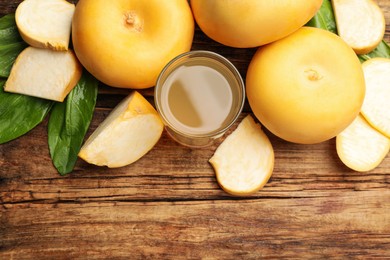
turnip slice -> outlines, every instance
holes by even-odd
[[[386,25],[384,15],[377,3],[372,0],[332,0],[333,8],[336,20],[337,28],[339,36],[347,42],[354,50],[358,54],[365,54],[375,49],[382,40],[385,32]]]
[[[375,128],[385,135],[390,138],[390,59],[384,58],[373,58],[366,61],[362,64],[366,86],[366,93],[361,112],[368,122]]]
[[[377,167],[381,163],[388,153],[390,148],[390,139],[385,136],[372,127],[364,118],[362,115],[358,115],[358,117],[342,132],[336,137],[336,146],[338,155],[342,162],[348,167],[356,171],[362,172],[369,171]]]

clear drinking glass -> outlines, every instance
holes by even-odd
[[[154,97],[157,110],[161,116],[168,134],[175,140],[181,144],[192,147],[203,147],[211,144],[225,133],[227,129],[233,125],[239,116],[243,108],[245,101],[245,88],[244,83],[240,74],[232,63],[224,57],[216,53],[208,51],[191,51],[178,56],[168,63],[159,75],[155,88]]]

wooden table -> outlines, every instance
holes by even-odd
[[[379,258],[390,257],[390,159],[389,155],[377,169],[366,173],[354,172],[343,165],[336,154],[335,139],[316,145],[299,145],[286,142],[267,132],[275,149],[275,169],[271,179],[264,189],[251,196],[238,198],[230,196],[220,189],[216,181],[213,169],[208,162],[218,144],[204,149],[190,149],[176,144],[164,133],[156,147],[144,157],[132,165],[117,169],[93,166],[79,160],[73,173],[61,178],[51,163],[47,142],[47,120],[25,136],[0,146],[0,259],[215,259],[304,258]],[[204,49],[218,52],[230,59],[244,76],[254,49],[235,49],[222,46],[210,40],[197,29],[193,49]],[[120,100],[131,91],[101,86],[97,107],[90,129],[89,135]],[[14,12],[20,0],[0,0],[0,15]],[[390,1],[378,0],[379,5],[383,8],[387,21],[386,41],[390,43]],[[152,101],[152,89],[141,92]],[[247,105],[243,117],[251,111]]]

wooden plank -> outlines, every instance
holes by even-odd
[[[162,259],[171,258],[200,259],[210,257],[222,259],[258,259],[262,257],[285,258],[297,257],[314,258],[353,258],[367,255],[380,258],[387,257],[390,246],[390,190],[379,193],[375,191],[355,192],[351,191],[318,198],[305,198],[246,200],[203,201],[142,202],[64,203],[48,203],[31,205],[25,208],[7,211],[1,218],[2,224],[8,227],[3,237],[4,257],[14,257],[33,256],[39,259],[71,259],[101,258]],[[378,202],[378,196],[384,198]]]

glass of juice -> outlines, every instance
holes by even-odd
[[[208,51],[191,51],[178,56],[168,63],[159,75],[156,85],[154,95],[156,108],[163,120],[168,134],[180,144],[192,147],[203,147],[211,144],[225,133],[227,129],[233,125],[239,116],[243,108],[245,101],[245,87],[242,78],[240,74],[232,63],[224,57],[216,53]]]

